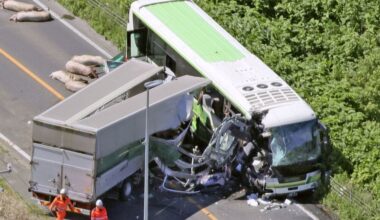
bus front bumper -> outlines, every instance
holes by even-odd
[[[265,191],[273,195],[277,195],[296,194],[300,192],[316,189],[320,184],[321,178],[321,171],[317,170],[309,173],[307,173],[306,177],[304,180],[296,181],[290,182],[292,181],[288,181],[284,183],[280,183],[277,178],[266,178]]]

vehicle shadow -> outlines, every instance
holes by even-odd
[[[206,190],[200,193],[189,195],[175,193],[163,191],[160,187],[160,181],[153,181],[150,183],[149,200],[149,207],[148,211],[149,215],[149,219],[166,220],[187,219],[201,211],[205,213],[204,208],[221,200],[226,198],[233,199],[245,199],[245,191],[233,181],[222,187]],[[107,198],[103,199],[106,208],[110,219],[121,219],[130,220],[143,219],[144,194],[143,185],[141,184],[134,188],[133,192],[128,201],[121,201],[117,199],[117,195],[112,198]],[[69,213],[67,219],[83,220],[91,218],[88,216]]]
[[[154,183],[151,187],[149,203],[149,219],[167,220],[168,219],[174,220],[175,219],[186,219],[194,215],[202,210],[206,207],[228,197],[239,190],[234,184],[228,184],[221,188],[205,191],[201,193],[190,195],[186,195],[162,191],[158,183]],[[110,219],[143,219],[143,187],[138,187],[128,201],[124,202],[113,200],[107,200],[106,203],[109,207]]]

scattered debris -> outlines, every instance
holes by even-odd
[[[293,201],[287,198],[284,202],[284,204],[289,205],[290,205],[294,202]]]
[[[49,75],[50,78],[55,79],[65,84],[66,89],[70,91],[74,92],[78,91],[86,86],[90,82],[84,78],[88,77],[93,79],[94,78],[99,78],[95,69],[95,66],[105,65],[106,60],[100,56],[84,55],[78,55],[72,57],[72,59],[67,62],[65,66],[65,70],[61,70],[53,72]]]
[[[18,12],[25,11],[41,11],[42,9],[32,4],[21,2],[20,2],[13,0],[3,0],[1,4],[1,8],[6,9],[12,11]]]
[[[263,198],[259,198],[257,199],[259,203],[259,204],[264,205],[268,205],[272,204],[272,202],[267,200],[261,199]]]
[[[216,173],[214,174],[206,175],[200,178],[200,184],[206,187],[218,185],[221,186],[225,185],[226,180],[225,179],[225,174],[223,173]]]
[[[251,206],[257,207],[259,204],[257,200],[258,199],[258,195],[254,193],[247,196],[248,201],[247,199],[247,204]]]
[[[83,78],[79,76],[72,73],[67,72],[63,71],[59,70],[61,71],[56,71],[51,73],[49,76],[50,78],[55,79],[63,83],[65,83],[69,81],[80,81],[84,83],[88,83],[88,81],[83,79]]]
[[[52,17],[49,11],[45,11],[35,5],[23,2],[19,2],[14,0],[4,0],[0,1],[0,8],[6,9],[8,10],[17,12],[17,13],[11,16],[9,20],[11,21],[20,22],[43,22],[52,20]]]
[[[277,210],[282,208],[286,208],[286,205],[282,203],[272,203],[268,205],[267,205],[262,209],[259,210],[262,212],[272,210]]]
[[[11,16],[9,20],[11,21],[20,22],[41,22],[50,21],[52,18],[50,12],[42,11],[21,11]]]
[[[76,92],[83,88],[87,86],[87,83],[83,83],[85,82],[79,81],[70,80],[65,83],[65,85],[66,89],[73,92]]]
[[[78,56],[73,56],[71,60],[78,63],[89,66],[99,66],[104,65],[106,60],[103,58],[99,56],[85,55],[80,55]]]
[[[98,78],[98,77],[94,68],[90,67],[80,63],[71,60],[66,63],[65,67],[68,72],[84,76],[92,78]]]
[[[254,193],[247,196],[247,204],[254,207],[259,207],[257,206],[262,205],[265,207],[259,210],[262,212],[272,210],[277,210],[283,208],[285,208],[293,203],[293,201],[289,199],[284,199],[286,200],[282,203],[278,202],[274,202],[266,200],[267,199],[259,198],[259,197],[257,193]]]

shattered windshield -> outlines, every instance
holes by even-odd
[[[319,131],[317,128],[317,123],[315,119],[311,121],[304,122],[273,128],[271,131],[272,135],[270,143],[270,147],[272,151],[272,159],[273,157],[272,166],[281,166],[290,165],[303,162],[317,159],[320,154],[320,138]]]

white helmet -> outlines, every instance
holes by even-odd
[[[63,195],[67,195],[67,190],[64,188],[63,187],[60,191],[60,194]]]
[[[100,208],[103,208],[103,204],[102,200],[98,199],[96,202],[96,206]]]

